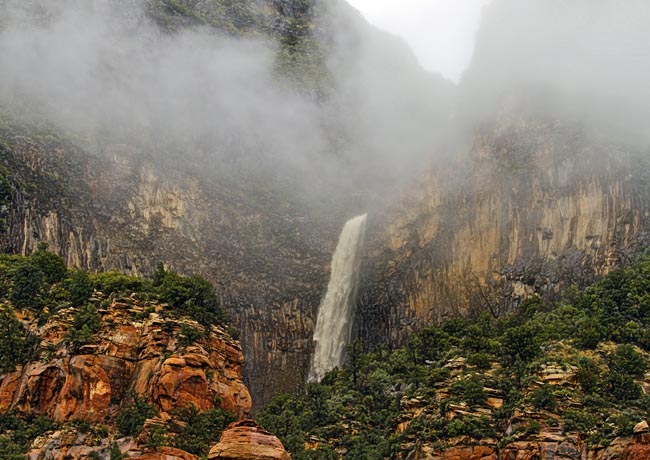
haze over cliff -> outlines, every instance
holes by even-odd
[[[128,143],[140,146],[149,156],[181,165],[189,163],[206,175],[234,174],[246,181],[290,180],[297,194],[318,184],[323,188],[363,189],[377,179],[390,179],[417,159],[429,154],[438,130],[429,129],[430,124],[447,118],[449,83],[422,71],[406,45],[367,26],[346,5],[315,4],[302,9],[285,1],[286,7],[298,9],[281,23],[284,13],[270,2],[244,2],[230,13],[230,22],[224,31],[210,15],[210,8],[199,4],[175,10],[169,5],[133,1],[91,2],[65,0],[17,2],[8,0],[2,3],[0,101],[7,112],[47,122],[87,140],[91,149],[102,143]],[[169,9],[168,17],[186,13],[189,24],[169,33],[166,15],[159,20],[156,8]]]
[[[402,343],[411,332],[452,315],[496,306],[506,313],[534,293],[552,297],[566,284],[583,284],[634,257],[649,240],[647,162],[649,115],[647,1],[494,1],[485,8],[473,61],[457,86],[422,69],[404,42],[370,26],[345,2],[272,0],[241,1],[145,1],[4,0],[0,2],[0,124],[3,177],[11,192],[2,197],[2,246],[8,251],[29,254],[44,240],[70,264],[96,271],[112,270],[149,275],[159,261],[184,273],[200,273],[214,283],[242,334],[246,378],[257,405],[279,391],[300,389],[307,376],[317,309],[329,280],[329,263],[344,221],[368,210],[368,246],[361,272],[357,333],[370,345]]]

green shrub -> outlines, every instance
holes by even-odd
[[[531,325],[524,325],[506,330],[501,339],[501,351],[502,361],[505,366],[512,366],[518,361],[524,363],[528,363],[540,355],[541,350],[538,343],[536,330]]]
[[[97,312],[96,307],[92,304],[84,304],[75,315],[73,324],[69,332],[68,339],[75,351],[84,345],[92,342],[94,334],[101,329],[101,315]]]
[[[202,331],[187,324],[182,323],[180,329],[179,343],[181,347],[186,347],[191,345],[201,339],[204,335],[203,331]]]
[[[22,447],[18,444],[13,441],[10,436],[4,435],[0,435],[0,459],[5,460],[27,460],[27,456],[25,455]]]
[[[73,306],[81,305],[87,302],[93,292],[93,285],[87,272],[79,270],[72,270],[64,282],[64,287],[68,293],[69,299],[72,303]]]
[[[637,352],[633,346],[628,344],[622,344],[617,347],[615,351],[610,357],[610,367],[613,372],[621,373],[627,375],[641,378],[646,370],[646,364],[645,359],[641,353]]]
[[[12,310],[6,308],[0,312],[0,374],[11,372],[19,365],[24,364],[31,359],[38,344],[38,340],[35,336],[28,334],[22,323],[16,318]]]
[[[564,421],[564,433],[577,432],[587,433],[598,427],[599,421],[595,415],[585,411],[572,411],[566,411],[563,417]]]
[[[127,397],[126,402],[119,411],[116,418],[116,426],[120,434],[124,436],[133,436],[139,434],[142,430],[145,421],[149,418],[154,417],[157,413],[154,407],[143,398],[136,395],[132,394]]]
[[[194,405],[189,408],[181,409],[177,411],[176,415],[183,424],[177,435],[174,439],[174,446],[193,454],[198,455],[207,455],[210,446],[218,440],[223,430],[231,423],[237,419],[234,415],[219,408],[211,409],[201,412],[198,411]]]
[[[154,285],[160,300],[170,305],[178,316],[186,315],[200,323],[208,330],[212,324],[223,323],[228,319],[225,312],[221,307],[219,299],[213,286],[206,280],[198,276],[186,277],[176,274],[178,273],[157,270],[154,279]]]
[[[546,410],[551,411],[555,411],[558,405],[554,391],[551,385],[546,384],[539,388],[533,391],[530,396],[530,401],[534,408]]]
[[[117,443],[113,443],[111,446],[110,452],[110,456],[109,460],[122,460],[129,457],[128,456],[128,455],[122,453]]]
[[[33,253],[30,258],[32,265],[43,274],[46,284],[52,284],[57,283],[63,280],[67,273],[67,269],[64,260],[59,256],[51,252],[47,251],[47,243],[39,243],[36,252]]]
[[[490,355],[483,353],[472,353],[467,358],[467,364],[474,366],[480,370],[487,370],[491,368],[492,364]]]
[[[600,372],[598,368],[590,358],[581,358],[578,362],[578,370],[576,376],[579,385],[584,393],[591,393],[597,390],[600,386]]]
[[[615,401],[628,401],[640,398],[642,394],[642,389],[634,380],[631,376],[615,372],[611,372],[605,381],[605,385],[609,396]]]
[[[0,451],[0,456],[4,453],[8,454],[6,458],[12,459],[25,458],[20,456],[16,457],[14,455],[28,451],[34,439],[42,435],[47,432],[57,429],[57,425],[43,416],[36,416],[31,414],[24,417],[19,417],[12,413],[4,413],[0,415],[0,438],[5,438],[0,442],[0,446],[7,451]]]
[[[449,335],[441,329],[436,327],[427,327],[418,333],[412,336],[409,341],[407,347],[414,363],[423,363],[426,361],[435,361],[440,359],[441,355],[447,351],[449,347]]]
[[[487,399],[487,395],[483,387],[484,385],[482,380],[476,375],[472,375],[471,377],[455,382],[451,388],[452,393],[459,396],[472,407],[483,405]]]
[[[46,286],[46,281],[43,273],[27,259],[16,264],[8,273],[11,283],[11,288],[9,298],[15,307],[20,308],[25,308],[38,311],[43,307],[43,292]]]
[[[576,323],[576,327],[575,342],[578,347],[584,349],[595,349],[600,342],[606,337],[606,329],[602,324],[600,318],[587,317]]]
[[[90,276],[94,289],[98,290],[107,295],[112,294],[129,294],[135,292],[149,291],[150,288],[147,282],[141,278],[129,276],[118,272],[105,272],[103,273],[94,274]]]

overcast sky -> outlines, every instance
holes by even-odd
[[[404,38],[410,45],[423,66],[429,70],[440,73],[453,81],[457,82],[472,56],[475,34],[479,24],[481,7],[492,0],[348,0],[348,2],[360,11],[374,25]]]

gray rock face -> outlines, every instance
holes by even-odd
[[[437,169],[425,175],[386,211],[371,216],[368,236],[371,249],[365,264],[363,286],[359,301],[359,332],[373,343],[388,337],[394,343],[401,343],[410,331],[454,315],[484,310],[500,316],[534,294],[550,299],[556,298],[562,289],[573,284],[580,286],[630,260],[647,246],[650,239],[650,190],[647,179],[647,160],[637,153],[612,145],[593,145],[577,127],[523,119],[483,130],[467,153],[454,165]]]

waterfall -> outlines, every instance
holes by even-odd
[[[363,215],[350,219],[344,226],[331,262],[331,275],[326,294],[319,307],[316,325],[314,332],[315,349],[308,381],[320,381],[325,373],[342,364],[345,348],[350,340],[358,279],[358,271],[367,215]]]

